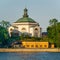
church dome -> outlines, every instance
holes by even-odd
[[[30,19],[27,13],[28,10],[25,8],[24,10],[24,14],[22,18],[18,19],[15,23],[26,22],[36,23],[31,17]]]
[[[19,19],[15,22],[17,23],[22,22],[30,22],[35,23],[35,22],[32,18],[26,17],[24,17]]]

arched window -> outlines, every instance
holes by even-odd
[[[25,30],[25,28],[22,28],[22,30]]]
[[[36,48],[38,48],[38,45],[36,45]]]
[[[38,32],[39,34],[38,29],[39,28],[35,28],[34,32],[34,36],[37,37],[38,37]]]
[[[26,32],[26,29],[24,28],[22,28],[22,32]]]
[[[12,27],[10,30],[11,31],[13,31]]]
[[[38,30],[36,27],[35,30]]]

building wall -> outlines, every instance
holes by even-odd
[[[8,28],[9,34],[10,37],[11,35],[11,33],[14,29],[15,28],[11,26]],[[12,29],[12,30],[11,31],[11,29]]]
[[[35,28],[39,29],[38,30],[37,34],[39,34],[36,36],[40,37],[40,32],[41,34],[40,29],[40,25],[39,27],[37,23],[13,23],[13,25],[11,26],[15,26],[19,29],[17,29],[18,31],[24,33],[22,32],[30,33],[32,35],[30,36],[35,36]],[[10,29],[14,29],[14,27],[10,27],[9,27],[8,31],[9,29],[9,34],[11,32]],[[24,29],[26,30],[21,30]]]
[[[34,28],[32,27],[29,28],[30,31],[29,31],[31,34],[31,36],[34,36]]]
[[[22,42],[23,47],[28,48],[48,48],[49,47],[49,43],[47,42]]]
[[[27,32],[28,34],[29,30],[29,25],[18,25],[18,30],[21,32]],[[21,30],[24,28],[25,28],[25,31]]]

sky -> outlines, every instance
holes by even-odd
[[[16,21],[20,18],[22,17],[23,13],[23,9],[26,7],[28,9],[28,13],[29,17],[30,17],[40,24],[40,25],[42,29],[42,31],[46,31],[46,29],[49,25],[49,20],[55,18],[60,22],[60,0],[0,0],[0,21],[5,20],[10,22],[11,23],[12,23]]]

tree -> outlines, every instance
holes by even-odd
[[[57,25],[55,24],[59,21],[58,20],[54,18],[55,19],[52,19],[49,21],[50,25]]]
[[[57,38],[57,26],[58,20],[54,18],[55,19],[52,19],[49,21],[50,25],[47,29],[48,33],[49,31],[48,36],[55,39]],[[51,35],[52,36],[49,35],[50,33]],[[54,36],[55,36],[55,37],[54,38]]]
[[[8,41],[9,37],[8,31],[6,30],[7,29],[1,26],[0,27],[0,43],[1,41],[3,45],[6,45]]]
[[[11,25],[10,22],[2,20],[0,23],[1,26],[5,28],[7,28]]]
[[[50,43],[52,39],[53,41],[56,45],[58,47],[60,47],[60,21],[59,23],[57,19],[52,19],[49,21],[50,25],[50,27],[49,25],[47,29],[48,35],[49,39],[50,37]]]

